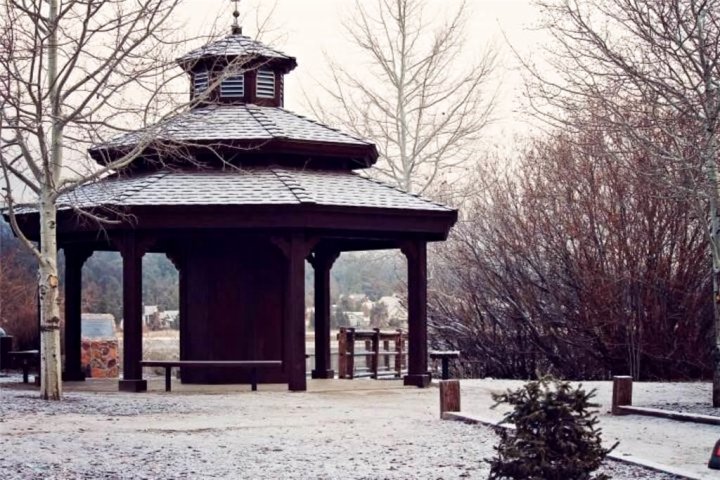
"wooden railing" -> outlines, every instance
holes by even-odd
[[[338,379],[351,379],[366,376],[376,379],[382,376],[391,375],[399,379],[406,367],[406,351],[405,347],[406,335],[402,330],[388,331],[383,332],[377,328],[370,330],[362,330],[342,327],[337,335],[338,345]],[[360,365],[364,357],[364,366]]]

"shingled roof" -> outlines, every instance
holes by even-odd
[[[59,209],[106,207],[217,205],[290,205],[313,204],[325,206],[358,207],[385,209],[403,209],[419,211],[452,212],[452,209],[382,183],[348,171],[307,170],[275,167],[219,171],[215,170],[195,171],[163,171],[132,177],[113,177],[80,187],[60,197],[57,202]]]
[[[333,145],[358,149],[358,157],[366,157],[372,164],[377,158],[377,151],[372,143],[296,114],[281,108],[261,106],[250,104],[238,105],[210,105],[189,110],[179,114],[159,124],[116,137],[103,144],[96,145],[90,149],[90,154],[97,159],[102,159],[104,150],[113,149],[128,149],[147,141],[148,146],[160,143],[231,145],[240,142],[263,142],[275,140],[303,143],[309,142],[327,145]]]
[[[247,140],[259,140],[282,139],[367,146],[372,144],[366,141],[278,107],[267,107],[249,104],[239,105],[210,105],[185,111],[160,124],[116,137],[103,144],[94,146],[93,150],[109,147],[133,146],[149,138],[165,141],[190,142],[194,141]]]
[[[222,58],[243,57],[263,57],[267,59],[271,59],[281,60],[288,64],[291,70],[297,65],[295,58],[277,50],[271,48],[247,36],[239,34],[233,34],[221,39],[210,43],[191,51],[176,60],[182,66],[191,65],[205,58],[218,57]]]

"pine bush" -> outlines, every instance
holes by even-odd
[[[556,480],[601,480],[610,478],[602,474],[591,476],[614,446],[609,449],[602,448],[600,430],[597,426],[595,406],[590,400],[595,394],[595,390],[586,393],[581,387],[573,388],[568,382],[547,378],[527,383],[523,388],[492,396],[496,402],[494,408],[501,404],[509,404],[514,408],[504,418],[501,424],[514,424],[515,429],[497,428],[501,443],[495,448],[496,456],[489,461],[491,465],[490,479]]]

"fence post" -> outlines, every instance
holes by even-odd
[[[612,405],[611,411],[612,415],[624,415],[625,413],[621,410],[621,406],[632,406],[632,390],[633,380],[631,376],[613,376],[613,382]]]
[[[338,345],[338,378],[342,379],[346,378],[346,374],[347,370],[346,365],[346,354],[347,348],[346,329],[343,327],[341,327],[337,335]]]
[[[395,349],[396,353],[395,358],[395,376],[400,379],[402,375],[402,360],[403,354],[402,335],[402,331],[398,328],[395,338]]]
[[[347,378],[354,379],[354,375],[355,345],[355,329],[350,327],[347,331],[346,343],[347,341],[346,350],[346,358]]]
[[[385,372],[390,370],[390,356],[386,353],[383,356],[383,364]],[[387,352],[389,351],[389,341],[387,340],[383,340],[383,352]]]
[[[372,347],[372,352],[373,352],[371,365],[372,371],[372,379],[378,379],[379,356],[379,352],[380,332],[379,328],[373,328]]]
[[[365,355],[364,358],[365,367],[368,371],[372,372],[372,357],[368,355]],[[372,339],[368,340],[365,340],[364,342],[365,352],[363,353],[371,352],[373,351],[372,346]]]

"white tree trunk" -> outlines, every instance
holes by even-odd
[[[718,168],[715,157],[716,150],[714,136],[710,136],[708,144],[709,146],[705,161],[709,188],[709,240],[711,253],[712,267],[713,293],[714,333],[713,349],[714,367],[712,404],[716,408],[720,407],[720,224],[718,199],[720,198],[718,191],[719,184],[718,179]]]
[[[57,30],[58,0],[50,0],[49,4],[48,67],[47,80],[50,92],[49,99],[51,106],[51,141],[49,163],[45,165],[40,197],[40,232],[39,293],[41,342],[41,398],[59,401],[62,397],[60,333],[60,305],[57,264],[57,210],[55,204],[55,188],[60,178],[63,160],[63,130],[61,120],[61,100],[57,84],[58,72],[58,49]]]
[[[41,259],[40,259],[38,284],[39,292],[41,343],[40,351],[41,359],[41,398],[51,400],[60,400],[62,395],[61,369],[60,330],[60,303],[57,266],[56,209],[53,199],[43,194],[41,201],[40,218]]]

